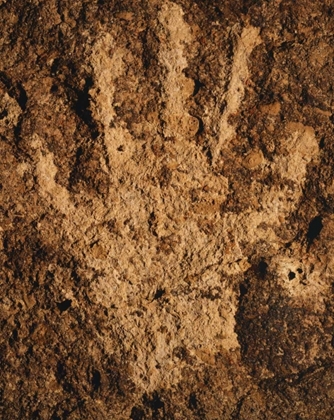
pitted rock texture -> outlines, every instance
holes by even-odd
[[[334,8],[331,1],[289,0],[256,1],[122,0],[66,0],[32,1],[2,0],[0,4],[1,27],[0,110],[0,181],[1,379],[0,410],[3,419],[218,419],[332,419],[334,400],[334,250],[333,79]]]

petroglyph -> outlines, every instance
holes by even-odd
[[[124,2],[50,0],[49,6],[38,0],[26,9],[4,1],[0,10],[4,13],[3,66],[0,73],[0,223],[0,245],[3,327],[1,346],[4,355],[3,390],[7,418],[16,418],[18,411],[34,418],[116,418],[240,418],[278,417],[285,411],[289,418],[303,417],[318,404],[320,418],[330,418],[322,408],[331,406],[318,391],[333,380],[316,372],[329,370],[333,354],[333,306],[330,299],[333,286],[334,192],[331,137],[333,118],[330,98],[332,74],[330,38],[332,21],[326,4],[310,1],[278,5],[271,2],[179,2],[156,0],[144,3]]]
[[[319,152],[313,129],[298,123],[289,123],[286,130],[291,139],[288,150],[270,165],[275,173],[297,183],[292,196],[287,189],[261,187],[261,210],[221,214],[220,207],[228,194],[228,179],[212,173],[205,157],[191,140],[197,130],[196,119],[188,114],[185,103],[194,90],[194,82],[182,73],[188,64],[186,57],[187,44],[192,42],[191,32],[183,17],[183,9],[178,5],[167,1],[158,14],[161,47],[159,57],[164,76],[161,80],[165,105],[162,111],[164,137],[173,141],[166,142],[164,156],[159,160],[172,180],[162,188],[146,182],[149,175],[136,162],[136,155],[141,153],[137,141],[117,116],[114,108],[118,77],[125,77],[126,66],[122,58],[132,53],[117,45],[111,34],[103,34],[95,44],[91,57],[94,74],[94,86],[90,89],[92,116],[103,125],[103,138],[106,145],[110,167],[110,182],[116,182],[117,192],[112,189],[109,196],[110,204],[95,199],[93,207],[88,209],[81,194],[76,205],[72,203],[65,188],[58,185],[55,180],[57,169],[53,162],[52,154],[39,154],[37,170],[42,195],[67,216],[65,226],[76,226],[72,241],[84,250],[90,244],[90,251],[83,254],[91,269],[99,270],[101,274],[91,281],[89,296],[92,301],[107,308],[113,305],[123,344],[136,361],[132,366],[132,379],[149,392],[159,386],[176,384],[180,380],[179,359],[174,357],[174,350],[182,343],[191,356],[203,363],[209,363],[219,351],[238,351],[239,345],[234,329],[238,295],[228,284],[228,278],[246,272],[250,266],[242,244],[247,242],[250,246],[264,240],[279,250],[282,244],[274,229],[294,211],[302,190],[307,165]],[[226,100],[227,105],[220,122],[220,139],[215,150],[213,164],[235,135],[235,127],[229,123],[229,117],[238,111],[244,98],[244,86],[249,76],[247,62],[253,49],[261,43],[258,29],[249,26],[243,30],[237,42]],[[269,165],[261,150],[253,150],[245,158],[243,165],[251,171]],[[153,294],[148,296],[146,284],[158,280],[165,304],[161,307]],[[284,276],[293,262],[277,261],[277,272]],[[107,219],[113,221],[113,233],[104,225],[98,222]],[[281,284],[290,291],[294,283],[285,281]],[[143,228],[151,223],[154,236]],[[90,214],[94,214],[94,223],[83,222],[90,219]],[[182,313],[187,315],[187,324],[182,323]],[[305,293],[305,297],[312,299],[312,293]],[[152,166],[153,155],[147,156]],[[40,142],[33,147],[44,148]],[[136,315],[144,309],[145,315]]]

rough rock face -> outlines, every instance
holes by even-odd
[[[333,148],[334,12],[332,0],[211,1],[197,0],[29,0],[1,0],[0,131],[0,196],[1,362],[0,412],[3,419],[218,419],[332,419],[334,400],[334,209]]]

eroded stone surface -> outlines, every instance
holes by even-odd
[[[114,1],[50,1],[47,5],[37,0],[22,8],[18,2],[0,2],[0,9],[5,25],[1,45],[0,100],[1,194],[0,244],[2,296],[1,302],[2,410],[3,418],[86,419],[243,419],[278,418],[331,419],[334,394],[333,369],[333,193],[332,136],[333,22],[330,2],[200,2],[155,0],[150,2]]]

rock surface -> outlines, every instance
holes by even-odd
[[[334,9],[331,0],[217,1],[191,0],[65,0],[31,1],[1,0],[0,143],[1,374],[0,410],[2,419],[209,419],[332,419],[334,400],[334,248],[333,81]]]

